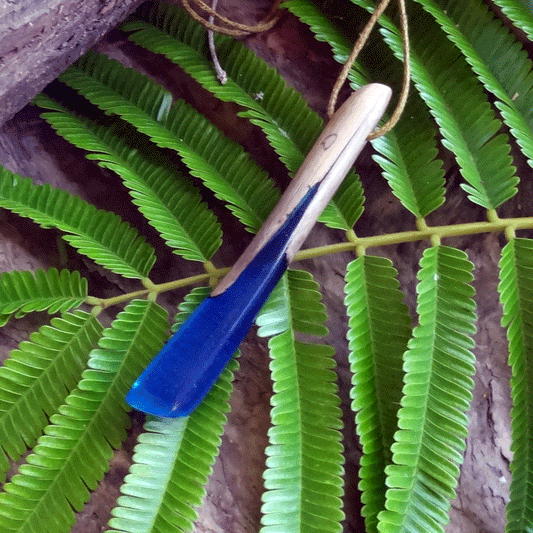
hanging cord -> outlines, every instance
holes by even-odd
[[[279,8],[281,0],[275,0],[271,8],[262,21],[255,25],[248,25],[239,23],[225,17],[216,12],[216,1],[214,6],[210,6],[202,0],[181,0],[183,6],[190,15],[193,18],[212,31],[236,37],[241,37],[256,33],[264,32],[273,27],[279,19],[281,15]],[[191,2],[203,11],[209,15],[208,19],[205,18],[192,8]],[[227,27],[219,25],[220,23],[225,24]]]
[[[209,30],[209,46],[215,69],[219,80],[224,84],[226,80],[226,74],[219,63],[214,46],[213,32],[221,33],[235,37],[241,37],[266,31],[274,26],[279,19],[282,13],[279,7],[282,0],[275,0],[268,13],[261,22],[252,26],[236,22],[221,15],[216,10],[218,0],[214,0],[211,7],[202,0],[181,0],[184,7],[191,16]],[[387,122],[368,137],[369,140],[382,136],[392,129],[400,119],[408,98],[410,79],[410,52],[407,15],[406,11],[405,0],[398,0],[403,48],[403,72],[402,87],[397,105],[393,113]],[[371,17],[363,29],[355,43],[352,51],[336,81],[331,93],[327,110],[328,118],[333,115],[340,91],[348,76],[350,70],[367,41],[376,23],[389,4],[391,0],[380,0]],[[205,18],[192,8],[191,2],[210,16]],[[227,27],[219,26],[224,23]]]
[[[403,49],[403,72],[402,87],[399,99],[396,107],[393,113],[387,122],[368,137],[369,141],[385,134],[393,128],[399,120],[406,104],[409,90],[410,78],[410,53],[408,29],[407,15],[405,5],[405,0],[399,0],[400,23],[402,35]],[[390,0],[381,0],[367,23],[360,34],[349,57],[343,67],[332,90],[327,110],[328,117],[333,116],[339,93],[346,79],[351,68],[367,41],[371,32],[377,21],[384,11],[390,2]]]
[[[224,85],[227,81],[227,74],[221,65],[218,58],[216,51],[214,40],[214,31],[210,29],[207,29],[208,45],[213,63],[215,71],[217,74],[217,79],[219,80],[220,84]],[[211,8],[216,12],[218,0],[213,0]],[[210,15],[208,23],[213,24],[215,19],[214,15]]]

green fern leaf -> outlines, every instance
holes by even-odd
[[[98,209],[78,197],[48,185],[36,185],[28,178],[23,178],[0,167],[0,206],[20,215],[31,219],[45,228],[56,228],[67,234],[62,237],[80,252],[111,271],[129,278],[146,278],[155,260],[153,248],[127,223],[122,221],[118,215]]]
[[[236,360],[232,360],[213,388],[200,405],[190,416],[176,419],[149,418],[145,425],[145,433],[140,435],[133,459],[134,463],[121,488],[122,495],[118,500],[118,506],[112,511],[113,517],[109,523],[111,533],[132,533],[141,531],[145,533],[185,531],[191,531],[193,523],[198,517],[194,508],[202,503],[206,492],[205,487],[221,443],[221,436],[226,419],[225,414],[229,408],[227,401],[231,392],[233,372],[237,366]],[[204,287],[193,290],[179,307],[181,312],[176,319],[181,324],[208,294],[210,289]]]
[[[66,313],[60,318],[53,318],[50,325],[45,325],[31,335],[30,340],[21,343],[18,349],[11,351],[10,356],[0,369],[0,448],[15,462],[33,445],[48,423],[48,417],[55,413],[68,395],[76,386],[86,365],[89,353],[99,339],[103,328],[96,317],[79,310],[72,313]]]
[[[388,181],[394,194],[411,213],[418,218],[423,217],[433,211],[444,202],[444,174],[441,161],[436,159],[437,147],[435,138],[436,132],[426,107],[418,96],[411,94],[402,119],[393,130],[386,135],[372,141],[372,145],[380,155],[373,157],[385,171],[383,175]],[[318,40],[329,43],[333,51],[335,59],[344,64],[351,51],[351,46],[342,30],[335,27],[331,21],[308,0],[289,0],[283,5],[310,27]],[[352,87],[356,88],[375,80],[381,75],[385,67],[388,71],[385,83],[393,84],[398,77],[398,69],[383,64],[382,53],[372,55],[372,60],[368,66],[357,63],[351,71],[349,77]]]
[[[499,6],[504,14],[508,16],[511,21],[519,28],[525,32],[530,40],[533,40],[533,15],[531,3],[529,0],[494,0],[494,3]]]
[[[163,54],[182,68],[208,90],[224,101],[236,102],[247,110],[239,113],[264,131],[270,143],[290,172],[295,173],[324,126],[319,116],[311,110],[298,92],[287,86],[283,78],[271,67],[235,40],[216,35],[216,45],[218,57],[229,79],[223,86],[217,79],[208,52],[205,29],[176,5],[155,3],[137,14],[144,20],[127,23],[122,29],[133,32],[129,39],[153,52]],[[346,230],[352,229],[362,212],[363,193],[359,178],[351,171],[345,179],[334,199],[326,208],[319,220],[331,227]]]
[[[418,0],[449,36],[450,40],[460,49],[486,89],[494,94],[497,99],[496,104],[511,132],[526,155],[529,159],[529,164],[533,167],[533,101],[531,97],[533,86],[532,63],[522,45],[502,23],[496,19],[486,4],[477,0],[459,1],[448,1]]]
[[[105,332],[99,343],[100,348],[92,351],[88,369],[83,372],[81,381],[59,409],[59,413],[52,415],[51,422],[32,453],[0,495],[0,531],[21,533],[42,532],[67,533],[74,521],[74,510],[80,511],[105,472],[113,452],[125,438],[129,418],[124,397],[134,380],[148,363],[151,356],[161,348],[168,331],[167,314],[159,305],[146,301],[132,301]]]
[[[324,324],[327,318],[324,306],[320,303],[321,296],[317,289],[316,283],[312,278],[301,271],[294,271],[290,270],[290,280],[283,279],[276,287],[262,308],[255,321],[259,328],[258,333],[259,337],[270,337],[286,331],[292,328],[301,333],[318,336],[325,336],[329,331]],[[291,306],[287,305],[288,291],[290,295]]]
[[[47,310],[49,314],[67,311],[82,304],[87,295],[87,281],[80,277],[79,272],[64,270],[60,272],[53,268],[49,270],[38,269],[34,272],[24,271],[3,272],[0,276],[0,316],[5,317],[2,326],[14,313],[16,317],[21,317],[30,312]]]
[[[309,531],[331,532],[343,530],[340,522],[344,517],[341,507],[343,464],[341,437],[341,414],[335,381],[333,351],[329,346],[306,344],[295,339],[295,332],[325,334],[324,323],[326,317],[317,286],[309,273],[291,270],[282,279],[275,294],[259,317],[260,332],[277,333],[269,342],[274,393],[271,402],[273,406],[271,414],[273,426],[268,432],[270,444],[266,450],[265,492],[263,496],[262,533]],[[276,318],[276,307],[286,320]]]
[[[90,51],[79,61],[60,76],[60,80],[73,88],[107,113],[116,113],[151,138],[157,146],[176,150],[193,175],[202,179],[205,185],[213,190],[216,196],[228,203],[230,210],[253,232],[257,231],[278,200],[279,193],[264,170],[254,163],[241,146],[227,138],[205,118],[182,100],[171,106],[172,98],[169,93],[140,73],[124,67],[118,62]]]
[[[359,470],[361,497],[364,506],[361,514],[365,517],[366,533],[377,532],[377,515],[385,506],[385,467],[391,463],[390,449],[397,426],[397,411],[400,404],[403,382],[403,357],[411,334],[410,319],[407,308],[403,302],[403,294],[398,289],[397,272],[388,259],[365,255],[350,263],[347,268],[345,292],[346,296],[345,302],[349,319],[348,339],[350,351],[349,358],[352,374],[352,408],[356,413],[356,428],[363,451]]]
[[[515,175],[507,135],[497,133],[501,126],[501,121],[497,119],[480,83],[472,77],[470,68],[457,48],[447,39],[433,19],[414,3],[410,16],[418,22],[411,27],[411,53],[412,77],[416,87],[436,120],[443,138],[443,145],[454,153],[462,175],[467,183],[461,185],[471,201],[488,209],[495,209],[516,194],[518,179]],[[397,57],[402,57],[403,51],[401,34],[397,27],[385,16],[380,17],[381,31],[385,40]],[[374,4],[368,0],[350,0],[359,5],[373,11]]]
[[[157,161],[154,155],[149,155],[139,142],[132,147],[130,135],[127,143],[123,134],[119,133],[120,124],[113,127],[101,126],[91,121],[78,117],[44,95],[40,95],[33,101],[42,107],[55,110],[42,115],[60,135],[76,146],[91,152],[86,158],[98,160],[100,165],[111,169],[121,176],[135,203],[152,226],[158,230],[165,241],[176,253],[189,260],[205,262],[209,260],[221,244],[221,230],[216,217],[201,200],[199,192],[189,183],[187,179],[162,160]]]
[[[419,98],[412,98],[410,104],[399,122],[395,127],[394,134],[379,138],[372,142],[373,146],[380,155],[376,155],[372,158],[384,169],[383,176],[387,179],[394,194],[409,211],[417,218],[423,218],[435,210],[444,203],[445,183],[442,162],[436,158],[437,152],[434,130],[425,109],[423,109]]]
[[[511,430],[513,459],[510,466],[512,477],[510,488],[510,500],[507,507],[507,522],[506,532],[511,533],[528,532],[533,522],[533,474],[531,453],[533,440],[531,417],[533,394],[531,377],[533,370],[533,321],[532,317],[533,285],[533,241],[529,239],[513,239],[503,248],[500,266],[500,280],[499,289],[503,312],[502,325],[506,327],[509,344],[509,362],[512,371],[511,384],[511,392],[513,401]]]
[[[398,412],[398,431],[392,446],[393,463],[386,468],[387,478],[386,511],[380,512],[378,530],[383,533],[422,531],[427,533],[444,531],[442,525],[449,521],[450,500],[454,498],[468,424],[467,414],[472,395],[475,357],[471,351],[474,345],[471,336],[475,333],[474,291],[471,285],[473,265],[469,262],[464,252],[444,246],[436,246],[426,250],[421,261],[421,269],[418,276],[418,304],[419,324],[414,330],[404,362],[405,382],[401,407]]]

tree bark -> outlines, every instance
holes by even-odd
[[[90,48],[110,30],[122,21],[140,4],[142,0],[4,0],[0,5],[0,103],[0,125],[10,118],[64,70]]]

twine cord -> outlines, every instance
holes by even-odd
[[[398,0],[399,5],[400,25],[402,34],[403,54],[403,72],[402,87],[397,105],[389,120],[381,127],[369,135],[368,139],[371,140],[383,135],[392,129],[400,119],[406,104],[409,92],[410,76],[410,52],[407,15],[405,4],[405,0]],[[340,90],[347,78],[350,70],[355,62],[359,54],[364,47],[376,23],[390,3],[390,0],[381,0],[373,12],[371,17],[361,32],[357,40],[336,81],[331,93],[328,105],[327,112],[329,119],[334,114],[335,108]]]
[[[380,128],[371,134],[368,139],[371,140],[388,133],[399,121],[404,110],[407,102],[409,91],[411,73],[410,72],[410,49],[408,23],[405,0],[399,0],[400,27],[402,36],[403,54],[403,62],[402,87],[397,105],[389,120]]]
[[[225,73],[218,60],[214,46],[213,32],[221,33],[235,37],[241,37],[266,31],[274,26],[281,16],[280,4],[282,0],[275,0],[269,11],[262,21],[255,25],[248,25],[236,22],[216,12],[218,0],[213,0],[211,7],[202,0],[181,0],[184,7],[191,16],[209,30],[208,34],[209,46],[215,69],[221,83],[225,83]],[[410,78],[410,52],[408,28],[408,20],[406,10],[405,0],[398,0],[403,49],[403,63],[402,86],[398,101],[395,109],[386,123],[370,135],[367,139],[372,140],[385,134],[397,124],[405,108],[409,92]],[[327,114],[330,119],[334,112],[340,91],[348,76],[350,70],[367,42],[372,31],[378,20],[390,3],[390,0],[380,0],[367,23],[361,32],[332,89],[327,109]],[[208,15],[207,19],[192,8],[191,3]]]
[[[273,27],[279,19],[281,15],[279,8],[281,0],[275,0],[269,11],[262,21],[255,25],[248,25],[236,22],[216,12],[216,1],[214,6],[210,6],[202,0],[181,0],[183,6],[190,15],[193,18],[212,31],[235,37],[241,37],[256,33],[264,32]],[[209,19],[205,18],[192,8],[191,2],[203,11],[209,15]],[[224,24],[228,27],[221,26],[220,23]],[[217,20],[217,25],[213,22]]]
[[[218,58],[216,51],[214,40],[214,31],[208,28],[207,32],[208,36],[208,45],[215,70],[217,74],[217,78],[223,86],[227,81],[227,74],[221,65]],[[212,6],[212,10],[216,12],[218,0],[213,0]],[[208,23],[213,24],[214,22],[215,16],[210,14]]]

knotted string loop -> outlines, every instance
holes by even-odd
[[[274,26],[281,16],[280,4],[282,0],[275,0],[268,13],[261,22],[255,25],[248,25],[236,22],[221,15],[216,11],[217,0],[213,0],[212,7],[201,0],[182,0],[183,6],[193,18],[201,23],[211,32],[221,33],[235,37],[241,37],[266,31]],[[405,0],[398,0],[403,49],[403,71],[402,86],[397,105],[387,122],[368,137],[369,141],[385,134],[393,128],[399,120],[405,107],[408,97],[410,81],[410,52],[407,15],[406,11]],[[331,93],[327,109],[327,113],[330,118],[334,113],[340,91],[348,76],[350,70],[367,42],[372,31],[379,18],[389,5],[390,0],[380,0],[358,38],[336,81]],[[210,39],[211,54],[220,80],[225,84],[225,73],[218,63],[211,34]],[[208,15],[207,20],[192,7],[191,3],[195,5]]]

